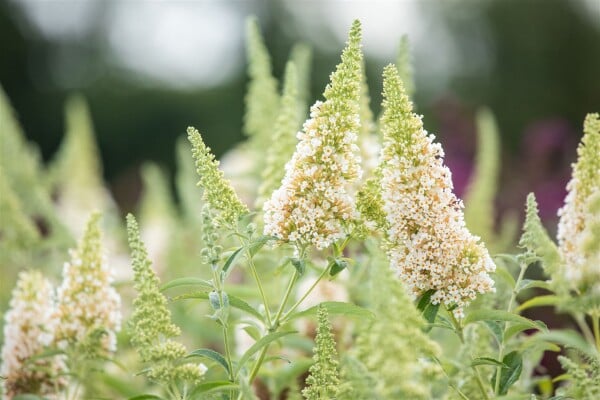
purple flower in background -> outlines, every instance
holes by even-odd
[[[566,193],[565,188],[570,176],[570,163],[575,158],[576,134],[568,122],[561,118],[551,118],[531,123],[525,130],[520,150],[521,168],[521,173],[514,176],[521,175],[525,185],[535,192],[539,203],[540,216],[543,220],[556,222],[556,213],[563,203]]]

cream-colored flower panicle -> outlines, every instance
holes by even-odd
[[[578,160],[573,166],[572,178],[567,186],[568,193],[564,205],[558,212],[560,218],[557,235],[560,253],[564,264],[564,272],[567,279],[577,288],[584,288],[600,279],[600,267],[592,262],[593,255],[588,251],[583,251],[587,246],[583,243],[588,235],[584,234],[599,217],[592,212],[594,204],[593,198],[594,194],[600,192],[600,117],[597,113],[587,115],[584,124],[584,135],[578,148]]]
[[[391,263],[414,296],[418,296],[429,290],[436,290],[431,301],[455,307],[455,316],[462,317],[464,307],[480,293],[493,291],[493,281],[488,274],[496,269],[487,250],[477,237],[470,234],[465,225],[461,201],[454,196],[450,170],[443,163],[444,154],[441,145],[433,142],[434,138],[423,129],[421,118],[412,112],[412,104],[406,94],[397,70],[394,66],[387,66],[384,72],[384,95],[382,125],[384,145],[382,152],[382,175],[381,179],[383,206],[387,222],[388,253]]]
[[[20,394],[34,393],[46,396],[57,395],[56,391],[61,389],[65,384],[64,374],[66,370],[63,356],[44,357],[32,362],[31,357],[41,354],[53,342],[57,321],[54,315],[54,295],[52,285],[37,271],[20,272],[19,278],[10,303],[10,311],[5,315],[4,338],[4,345],[2,349],[2,366],[0,370],[0,374],[3,378],[4,394],[8,400]]]
[[[74,348],[84,348],[88,351],[114,352],[116,348],[116,334],[121,328],[121,300],[119,295],[112,285],[113,274],[106,261],[101,240],[101,233],[99,225],[101,217],[100,213],[93,213],[88,222],[83,236],[77,248],[70,252],[71,260],[64,264],[63,273],[63,281],[57,292],[58,307],[57,314],[59,321],[55,339],[58,346],[63,349],[70,345]]]
[[[342,55],[342,61],[331,76],[331,82],[324,91],[325,102],[316,102],[311,109],[310,119],[305,122],[303,129],[297,136],[299,140],[293,158],[285,165],[286,173],[281,185],[264,205],[265,234],[275,236],[283,241],[295,242],[304,245],[311,244],[320,249],[326,248],[336,241],[346,236],[348,223],[354,219],[356,212],[353,200],[347,190],[361,175],[359,149],[357,145],[357,136],[360,128],[359,105],[362,54],[360,48],[361,30],[359,22],[355,21],[351,29],[347,46]]]

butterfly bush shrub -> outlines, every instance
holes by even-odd
[[[361,24],[356,20],[322,98],[307,110],[311,52],[304,44],[292,49],[280,89],[256,19],[248,20],[249,81],[243,130],[248,139],[230,152],[221,165],[197,129],[191,127],[177,145],[176,204],[173,200],[168,179],[161,167],[148,162],[142,169],[144,188],[138,211],[122,219],[101,178],[101,168],[87,108],[81,96],[67,101],[67,134],[57,157],[46,168],[20,128],[4,94],[0,91],[0,257],[3,285],[0,300],[5,308],[1,368],[2,396],[7,399],[309,399],[599,399],[600,393],[600,121],[598,114],[588,114],[564,205],[558,212],[560,220],[556,241],[543,227],[533,192],[527,197],[523,233],[518,241],[515,219],[509,216],[493,229],[499,168],[499,135],[492,111],[483,108],[477,116],[479,147],[476,166],[463,203],[455,194],[441,144],[426,130],[411,101],[415,88],[406,37],[400,41],[397,63],[384,67],[382,115],[373,117],[361,45]],[[550,305],[568,321],[559,329],[529,318],[528,309]],[[542,357],[556,357],[564,371],[558,376],[546,370]],[[531,266],[541,266],[544,275],[541,279]]]

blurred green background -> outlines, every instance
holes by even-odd
[[[104,175],[123,211],[132,210],[139,194],[139,164],[149,159],[159,162],[173,174],[175,141],[190,124],[198,127],[218,156],[244,138],[241,132],[245,86],[244,19],[250,14],[258,15],[273,62],[275,75],[280,78],[292,44],[301,40],[313,46],[312,99],[319,97],[337,61],[351,20],[358,17],[363,22],[364,44],[373,110],[379,111],[382,66],[395,60],[400,35],[409,35],[417,89],[415,99],[418,112],[424,114],[426,128],[440,137],[460,196],[470,173],[475,146],[474,114],[479,107],[488,105],[497,116],[503,142],[503,169],[499,210],[521,209],[527,192],[536,191],[543,217],[552,225],[563,198],[585,113],[600,110],[600,0],[578,1],[537,0],[515,1],[314,1],[310,0],[228,1],[74,1],[11,0],[0,2],[0,82],[10,98],[29,139],[38,144],[46,161],[56,151],[64,132],[64,101],[71,92],[80,92],[88,99],[104,165]]]

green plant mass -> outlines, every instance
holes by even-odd
[[[585,119],[556,235],[544,227],[533,192],[527,197],[521,239],[517,240],[517,220],[509,215],[498,221],[495,202],[502,168],[498,127],[491,109],[482,109],[476,116],[478,139],[475,167],[463,201],[456,195],[442,145],[416,112],[412,100],[418,93],[407,37],[402,38],[395,63],[383,68],[382,114],[375,119],[370,102],[376,87],[368,83],[363,56],[361,23],[355,20],[350,27],[347,42],[320,98],[309,108],[311,50],[305,45],[294,46],[279,83],[256,18],[247,23],[248,76],[244,130],[247,137],[221,165],[198,130],[191,126],[177,143],[175,183],[161,167],[148,161],[141,169],[142,195],[138,205],[124,219],[105,182],[90,114],[84,98],[75,95],[66,102],[66,136],[49,166],[42,162],[34,145],[27,141],[6,96],[0,90],[0,301],[3,317],[0,382],[4,399],[244,400],[249,399],[363,400],[434,399],[599,399],[600,388],[600,118],[592,112]],[[544,314],[531,318],[536,307],[551,307],[570,321],[556,330]],[[551,374],[542,360],[545,356],[555,357],[563,372]],[[230,175],[231,164],[246,166],[239,174]]]

